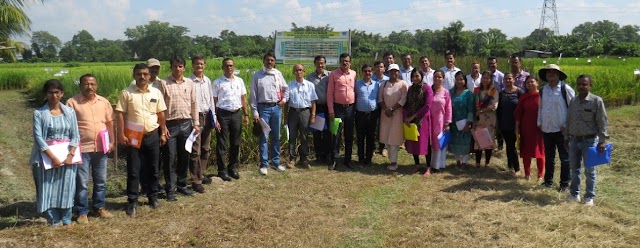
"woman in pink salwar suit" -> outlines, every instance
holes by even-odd
[[[431,132],[430,136],[431,140],[431,166],[434,172],[439,172],[446,167],[446,156],[447,150],[445,146],[442,150],[439,144],[438,135],[441,133],[449,130],[450,123],[452,122],[452,110],[451,99],[449,91],[442,86],[444,79],[444,72],[440,70],[435,70],[433,77],[433,85],[432,87],[434,96],[432,102],[430,110],[431,126]],[[428,176],[426,172],[424,176]]]

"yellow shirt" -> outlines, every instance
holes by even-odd
[[[162,93],[156,88],[149,86],[146,91],[144,91],[135,85],[131,85],[122,91],[117,104],[115,110],[120,112],[125,113],[125,121],[132,122],[144,126],[145,133],[152,131],[159,127],[157,113],[164,111],[167,109]]]

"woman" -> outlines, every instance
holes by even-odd
[[[405,147],[407,152],[413,155],[415,165],[418,167],[417,171],[425,171],[424,175],[430,175],[430,167],[428,164],[426,170],[419,167],[419,155],[427,155],[429,151],[430,125],[430,108],[433,97],[433,90],[426,84],[422,84],[423,76],[419,68],[414,68],[410,75],[411,75],[412,84],[408,89],[405,107],[403,113],[404,121],[406,125],[413,123],[417,125],[419,132],[418,141],[405,140]]]
[[[46,212],[49,224],[53,226],[67,225],[71,224],[72,208],[74,204],[74,197],[76,186],[76,179],[77,165],[72,164],[72,159],[77,151],[79,135],[75,110],[60,103],[64,93],[64,87],[58,79],[51,79],[44,83],[43,91],[47,97],[47,104],[34,111],[33,124],[34,145],[32,151],[30,162],[36,187],[38,213]],[[68,142],[68,152],[54,154],[49,146]],[[43,159],[50,159],[52,168],[45,169]]]
[[[476,110],[475,114],[476,116],[476,120],[474,130],[481,128],[487,128],[491,137],[495,137],[496,111],[498,103],[498,91],[493,87],[492,72],[488,71],[484,71],[481,76],[481,83],[479,87],[475,88]],[[474,143],[474,147],[476,160],[476,166],[479,167],[480,165],[483,149],[481,149],[477,139]],[[489,166],[494,144],[489,147],[484,147],[485,157],[485,167]]]
[[[516,149],[516,140],[515,125],[514,112],[518,102],[519,97],[523,94],[523,90],[514,85],[515,79],[512,73],[504,73],[504,81],[505,89],[499,93],[497,113],[498,126],[506,144],[506,148],[508,168],[513,171],[516,176],[520,176],[520,171],[518,159],[518,155]]]
[[[528,76],[525,81],[526,93],[520,96],[519,100],[514,113],[515,119],[515,133],[520,135],[520,156],[522,157],[525,174],[525,179],[530,180],[530,173],[531,159],[536,158],[538,181],[541,181],[544,175],[545,156],[544,149],[544,142],[542,132],[537,126],[538,110],[540,103],[540,95],[538,89],[538,78],[534,76]],[[527,130],[523,132],[522,130]]]
[[[396,64],[390,64],[388,67],[389,80],[383,81],[380,89],[378,93],[378,101],[380,104],[382,112],[383,113],[380,118],[380,142],[387,145],[388,155],[390,163],[387,169],[393,171],[398,169],[397,161],[399,146],[404,142],[403,127],[403,106],[405,105],[407,93],[407,83],[399,79],[399,66]]]
[[[455,124],[451,128],[451,141],[449,145],[449,149],[454,155],[458,165],[467,165],[469,160],[470,146],[472,134],[470,130],[474,119],[474,96],[471,90],[467,89],[467,78],[461,70],[455,74],[455,84],[450,93],[452,100],[452,110],[453,120]],[[457,126],[457,122],[465,122],[461,131]]]
[[[435,173],[441,172],[445,168],[447,147],[441,149],[438,138],[441,133],[449,131],[449,126],[452,119],[452,113],[451,100],[449,91],[442,86],[445,73],[441,70],[435,70],[433,78],[433,85],[432,87],[434,95],[430,110],[431,126],[431,148],[432,146],[431,155],[431,165]]]

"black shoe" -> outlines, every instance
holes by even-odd
[[[193,191],[192,191],[185,186],[186,187],[178,187],[176,191],[179,193],[180,193],[186,196],[191,196],[193,195]]]
[[[227,172],[223,170],[222,170],[218,172],[218,177],[219,177],[224,181],[230,181],[232,180],[231,176],[230,178]]]
[[[208,184],[207,185],[212,183],[212,179],[208,177],[204,176],[206,177],[203,177],[202,183],[204,184]]]
[[[567,185],[561,185],[559,188],[559,192],[562,193],[568,193],[569,191],[569,186]]]
[[[192,184],[192,189],[196,192],[201,193],[205,193],[206,191],[206,190],[202,184]]]
[[[350,161],[346,161],[348,162],[344,162],[344,166],[349,169],[352,170],[354,169],[354,167]]]
[[[336,162],[332,162],[328,167],[328,170],[335,170],[336,166]]]
[[[157,209],[159,206],[159,202],[158,204],[157,198],[149,198],[149,204],[152,209]]]
[[[136,212],[137,202],[129,202],[126,209],[126,214],[131,217],[135,217],[136,216]]]
[[[166,195],[166,201],[177,201],[177,196],[175,192],[168,192]]]
[[[544,182],[540,185],[547,188],[549,188],[553,187],[553,183],[549,182]]]
[[[227,171],[229,172],[228,173],[230,177],[237,180],[238,179],[240,179],[240,175],[238,171],[236,170],[238,169],[232,169]]]

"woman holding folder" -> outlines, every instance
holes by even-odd
[[[451,132],[451,141],[449,145],[449,149],[456,159],[458,165],[467,165],[469,160],[470,146],[472,134],[470,130],[472,125],[475,110],[474,103],[474,96],[471,90],[467,89],[467,78],[461,70],[455,74],[455,86],[449,91],[452,99],[453,120],[456,125],[452,125]]]
[[[78,151],[79,134],[75,110],[60,103],[65,92],[62,83],[56,79],[52,79],[45,82],[43,92],[47,98],[47,103],[38,109],[34,111],[33,128],[34,144],[29,162],[32,167],[32,172],[36,187],[36,199],[37,211],[41,213],[45,212],[50,226],[70,225],[76,187],[76,179],[77,165],[73,163],[73,158]],[[52,149],[61,146],[67,146],[60,149]]]
[[[405,125],[416,124],[419,134],[417,141],[405,140],[406,151],[413,155],[415,165],[418,166],[417,171],[424,173],[426,175],[430,174],[430,162],[427,155],[427,168],[423,170],[419,165],[419,155],[426,155],[429,153],[429,141],[431,129],[430,116],[430,108],[433,97],[433,92],[430,86],[422,83],[423,77],[418,68],[414,68],[410,75],[412,83],[407,92],[407,101],[403,113]]]
[[[452,119],[452,112],[451,99],[449,90],[445,89],[442,85],[445,80],[445,73],[441,70],[436,70],[433,75],[433,83],[432,88],[434,96],[430,109],[431,127],[431,134],[430,136],[432,144],[431,149],[431,164],[434,172],[439,173],[446,165],[446,160],[447,146],[440,148],[439,135],[449,131],[449,126]]]
[[[476,119],[474,131],[477,132],[485,128],[487,129],[489,134],[487,138],[491,140],[486,140],[486,135],[480,137],[476,134],[474,146],[476,161],[476,166],[479,167],[481,160],[483,149],[485,153],[485,167],[489,166],[493,148],[495,147],[494,143],[496,120],[497,120],[496,111],[498,103],[498,90],[493,85],[492,75],[493,73],[489,71],[484,71],[481,76],[481,83],[479,87],[475,88],[476,109],[475,116],[476,114]],[[482,143],[489,143],[489,145],[483,146]]]

